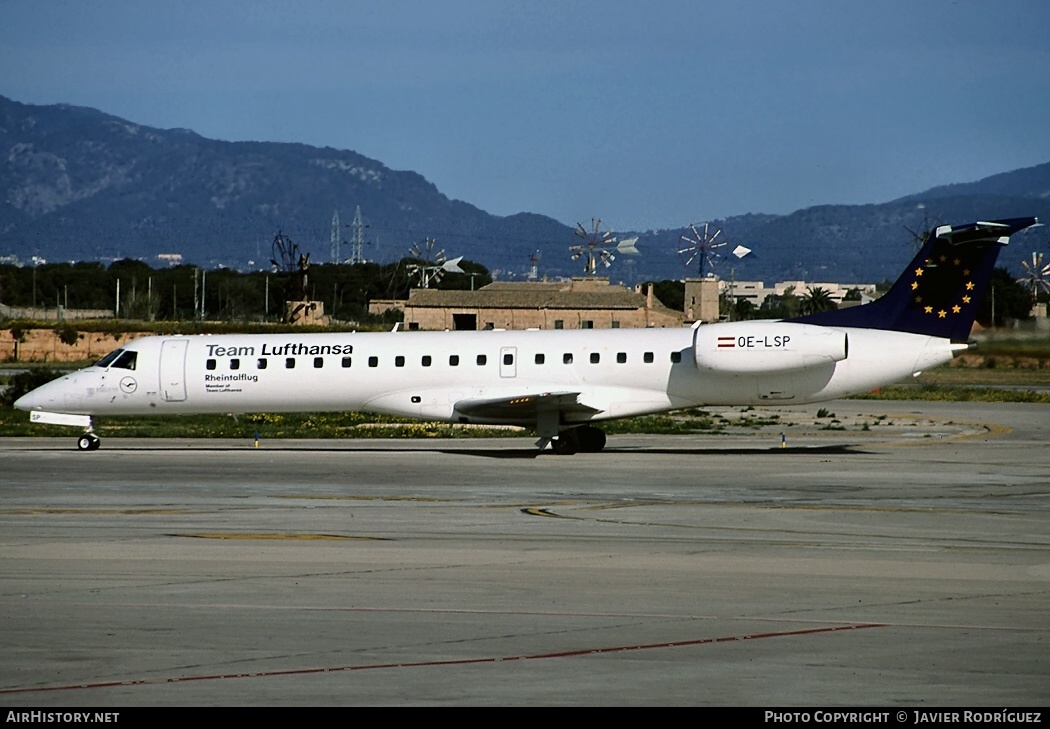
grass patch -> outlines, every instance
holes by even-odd
[[[993,387],[960,386],[928,384],[913,385],[908,384],[885,387],[875,392],[854,396],[848,399],[863,400],[908,400],[931,401],[986,402],[1021,403],[1050,403],[1050,392],[1019,389],[1004,389]]]
[[[944,366],[921,374],[915,381],[919,384],[926,385],[957,386],[1020,387],[1050,387],[1050,367],[1043,369],[1032,369],[1008,367],[981,368],[971,367],[954,367]]]
[[[723,421],[714,419],[706,415],[698,416],[690,415],[688,410],[682,413],[661,415],[640,416],[598,424],[607,434],[649,433],[656,434],[688,434],[702,432],[717,432],[724,429]]]
[[[1003,337],[995,336],[981,337],[977,339],[978,345],[974,351],[979,354],[993,356],[1034,358],[1039,359],[1050,360],[1050,337],[1045,335],[1040,336],[1024,337]]]

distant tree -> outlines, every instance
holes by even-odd
[[[149,276],[154,270],[147,264],[138,260],[125,258],[113,261],[108,268],[110,272],[119,274],[122,276],[128,276],[135,275],[143,277]]]
[[[853,287],[848,289],[843,297],[843,301],[862,301],[862,293],[858,287]]]
[[[684,281],[663,280],[653,284],[654,290],[654,295],[665,307],[678,311],[684,311]]]
[[[391,265],[383,267],[382,279],[386,282],[386,292],[376,298],[395,299],[408,299],[410,289],[418,287],[418,277],[413,275],[413,265],[420,264],[420,259],[406,257]]]
[[[1030,317],[1032,304],[1031,293],[1004,268],[998,267],[993,270],[989,290],[984,297],[978,309],[977,320],[983,326],[1003,327],[1007,320],[1025,320]]]
[[[792,317],[798,315],[800,305],[798,296],[795,292],[795,286],[788,286],[781,298],[781,304],[785,317]]]
[[[18,323],[11,327],[10,331],[13,339],[14,345],[12,357],[12,361],[18,361],[19,357],[19,344],[26,343],[27,327],[20,323]]]
[[[480,264],[470,261],[464,260],[459,263],[459,267],[463,270],[463,273],[449,273],[445,275],[438,281],[436,288],[447,290],[475,290],[492,282],[492,277],[487,268]]]
[[[800,297],[799,302],[799,310],[800,314],[812,314],[835,309],[838,307],[830,297],[830,293],[822,287],[810,287],[805,294]]]
[[[206,309],[212,317],[228,321],[248,320],[262,313],[258,310],[264,303],[264,291],[259,290],[258,281],[246,275],[227,269],[220,269],[209,273]],[[283,304],[281,309],[277,313],[283,313]]]
[[[755,318],[757,308],[753,302],[749,299],[744,297],[738,297],[731,311],[731,319],[735,321],[740,321],[749,320]]]
[[[772,294],[766,297],[759,308],[756,318],[769,318],[782,319],[796,317],[800,312],[800,299],[795,293],[794,286],[788,286],[782,295]]]
[[[68,345],[75,345],[79,340],[81,336],[75,326],[67,323],[67,324],[57,326],[54,330],[58,336],[60,341]]]

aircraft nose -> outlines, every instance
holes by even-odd
[[[40,392],[40,387],[27,393],[19,398],[13,403],[13,407],[17,409],[28,411],[43,408],[45,399]]]
[[[16,400],[13,404],[14,408],[27,411],[38,410],[45,410],[53,407],[57,394],[56,389],[51,381],[32,390]]]

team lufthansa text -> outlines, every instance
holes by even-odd
[[[336,355],[352,353],[354,347],[350,344],[326,344],[322,345],[293,342],[288,342],[281,344],[262,343],[259,356],[323,355],[328,354]],[[256,352],[255,346],[230,346],[215,344],[207,344],[207,356],[211,357],[218,356],[255,356]]]

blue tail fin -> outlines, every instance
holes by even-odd
[[[870,304],[797,317],[790,321],[832,326],[895,330],[945,338],[955,342],[965,342],[969,338],[979,304],[986,292],[999,251],[1013,234],[1036,224],[1036,217],[983,221],[960,226],[941,225],[926,234],[924,245],[905,271],[885,295]]]

